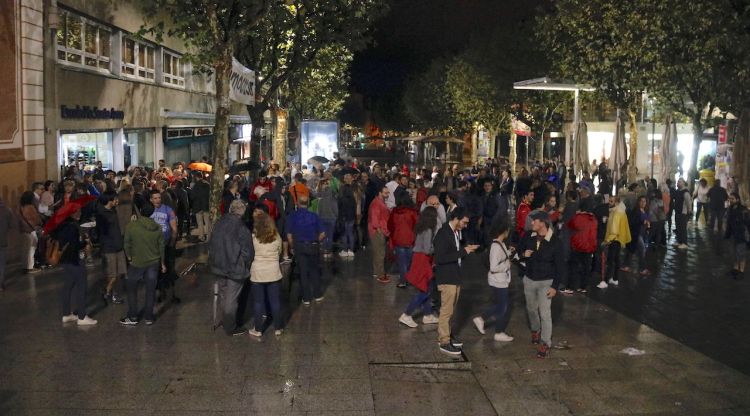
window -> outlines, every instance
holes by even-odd
[[[110,71],[111,30],[66,10],[60,10],[60,23],[57,33],[57,56],[59,61],[84,67],[106,71]]]
[[[180,57],[165,50],[163,53],[163,83],[170,84],[175,86],[184,87],[185,85],[185,80],[183,70],[183,65]]]
[[[122,42],[122,74],[125,76],[154,81],[155,77],[154,47],[148,44],[140,42],[130,38],[123,37]]]

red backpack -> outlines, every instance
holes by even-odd
[[[594,215],[588,212],[580,212],[575,214],[573,218],[569,221],[567,225],[573,232],[570,238],[571,247],[574,251],[582,253],[593,253],[596,251],[597,241],[597,221]]]

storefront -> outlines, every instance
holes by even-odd
[[[77,165],[82,171],[91,171],[97,162],[101,161],[104,169],[115,169],[114,163],[113,146],[113,131],[77,131],[75,132],[62,132],[59,136],[59,148],[58,164],[66,166]]]
[[[182,162],[187,163],[199,160],[204,156],[211,160],[213,159],[211,144],[214,139],[214,135],[213,126],[200,126],[196,127],[186,126],[181,127],[170,127],[164,129],[164,158],[168,166],[178,162]]]

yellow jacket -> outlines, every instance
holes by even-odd
[[[623,246],[630,242],[632,238],[631,235],[625,206],[621,201],[618,205],[610,209],[605,239],[605,242],[618,241]]]

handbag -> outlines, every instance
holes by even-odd
[[[60,242],[50,236],[46,236],[46,251],[45,253],[48,264],[55,266],[59,264],[61,258],[63,253],[67,249],[68,245],[67,242],[61,249]]]

